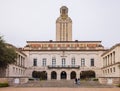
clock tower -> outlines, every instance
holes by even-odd
[[[68,8],[66,6],[62,6],[60,9],[60,17],[57,18],[56,23],[56,41],[72,41],[72,21],[70,17],[68,15]]]

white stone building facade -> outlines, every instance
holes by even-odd
[[[55,71],[57,75],[57,79],[56,77],[57,80],[63,79],[61,77],[62,72],[64,71],[66,74],[66,79],[68,80],[72,79],[69,77],[72,75],[70,75],[72,71],[75,71],[77,79],[78,78],[80,78],[80,73],[83,71],[89,70],[93,70],[96,74],[96,78],[97,77],[101,76],[101,72],[100,67],[101,69],[102,65],[100,58],[101,58],[100,55],[104,52],[100,51],[99,52],[95,51],[91,52],[87,51],[88,52],[84,51],[64,51],[64,53],[63,55],[63,51],[52,51],[54,52],[48,51],[38,51],[40,52],[36,51],[31,51],[33,52],[28,52],[29,54],[29,58],[27,60],[27,71],[26,71],[28,76],[31,77],[32,77],[32,73],[34,70],[39,71],[46,71],[48,76],[48,80],[52,79],[51,76],[53,71]],[[91,61],[94,60],[93,67]],[[34,65],[34,61],[36,60],[36,65]],[[65,60],[64,63],[63,62],[62,64],[63,60]],[[52,61],[55,60],[54,62]],[[26,53],[27,55],[27,52]]]
[[[25,73],[26,67],[25,66],[26,62],[25,64],[26,60],[26,55],[20,50],[14,46],[10,44],[7,46],[13,47],[15,50],[17,57],[15,60],[17,61],[13,64],[10,64],[7,69],[6,73],[6,77],[25,77]]]
[[[68,8],[65,6],[64,6],[60,8],[60,17],[57,18],[56,23],[56,41],[51,41],[53,40],[47,41],[27,41],[27,45],[23,48],[23,52],[27,55],[27,62],[26,67],[27,67],[26,71],[26,75],[32,78],[34,70],[35,71],[40,71],[38,72],[44,71],[48,80],[55,79],[59,80],[64,79],[70,80],[71,79],[76,78],[80,78],[81,75],[83,71],[88,71],[90,70],[94,72],[94,73],[97,78],[101,76],[101,69],[102,65],[101,56],[105,50],[101,43],[101,41],[77,41],[79,40],[72,41],[72,21],[70,17],[68,15]]]
[[[102,55],[103,66],[102,69],[101,83],[110,83],[108,84],[116,83],[120,83],[120,44],[117,44],[111,48]]]

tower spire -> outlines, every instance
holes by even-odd
[[[68,15],[68,8],[66,6],[62,6],[60,9],[60,17],[58,17],[58,19],[56,21],[56,41],[72,41],[72,21],[70,17]]]
[[[60,9],[60,15],[62,19],[66,19],[68,16],[68,8],[66,6],[62,6]]]

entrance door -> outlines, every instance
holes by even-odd
[[[75,79],[76,77],[76,72],[74,71],[72,71],[70,75],[71,77],[71,79]]]
[[[51,71],[51,79],[57,79],[57,74],[54,70],[52,73]]]
[[[67,77],[67,75],[65,71],[62,71],[61,74],[61,79],[66,79]]]

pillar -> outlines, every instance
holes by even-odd
[[[47,80],[51,80],[51,74],[49,72],[47,75]]]
[[[80,73],[77,73],[76,76],[78,78],[80,78]]]
[[[60,73],[57,73],[57,80],[60,80]]]
[[[70,80],[70,73],[67,73],[67,80]]]

